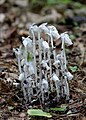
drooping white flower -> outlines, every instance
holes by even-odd
[[[31,31],[38,32],[38,27],[34,22],[33,24],[29,26],[29,30]]]
[[[60,37],[60,36],[57,30],[54,26],[48,26],[48,28],[50,32],[51,35],[52,33],[52,35],[55,39],[59,39]]]
[[[44,23],[40,25],[39,28],[40,30],[46,33],[50,32],[49,31],[46,25],[48,24],[46,23]]]
[[[63,41],[64,41],[67,46],[69,46],[73,44],[70,38],[69,39],[69,34],[68,36],[67,32],[65,32],[60,35],[60,36],[62,40]]]

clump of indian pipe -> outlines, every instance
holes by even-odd
[[[34,98],[39,99],[40,103],[44,105],[50,98],[50,96],[53,92],[53,98],[51,99],[56,99],[56,100],[58,103],[60,99],[65,97],[66,100],[69,100],[70,93],[69,90],[69,86],[68,81],[72,79],[73,77],[73,75],[68,71],[67,67],[67,63],[65,51],[65,46],[69,46],[72,45],[72,42],[67,32],[66,32],[59,34],[57,28],[51,25],[49,26],[48,27],[47,23],[44,23],[39,26],[38,26],[35,24],[33,24],[29,26],[29,30],[30,36],[26,37],[22,37],[22,44],[19,48],[13,49],[17,58],[19,73],[19,78],[21,85],[21,90],[22,88],[24,98],[26,102],[29,101],[29,104],[33,99]],[[59,53],[56,49],[56,45],[55,47],[54,42],[59,41],[57,40],[61,40],[61,50]]]

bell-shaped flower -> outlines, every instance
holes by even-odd
[[[66,75],[68,80],[72,80],[73,79],[73,75],[68,71],[67,73],[66,71]]]
[[[46,41],[42,41],[42,46],[44,50],[48,50],[49,49],[49,45]]]
[[[40,30],[46,33],[50,32],[49,31],[46,25],[48,24],[46,23],[42,23],[39,27]]]
[[[48,28],[50,32],[50,33],[55,39],[59,39],[60,37],[60,36],[57,30],[54,26],[48,26]]]
[[[29,30],[31,31],[38,32],[38,28],[39,29],[37,25],[34,23],[33,24],[29,26]]]
[[[19,80],[22,81],[24,80],[24,73],[21,73],[19,76]]]
[[[69,34],[68,36],[67,32],[65,32],[60,35],[60,36],[62,40],[63,41],[64,41],[67,46],[69,46],[73,44],[70,38],[69,39]]]

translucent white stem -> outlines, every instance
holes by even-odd
[[[67,63],[65,50],[64,51],[64,68],[66,71],[67,67]]]
[[[28,91],[29,102],[31,102],[31,98],[32,94],[31,96],[32,92],[31,90],[32,88],[31,83],[31,79],[28,78],[28,87],[27,91]]]
[[[52,69],[51,58],[50,60],[51,52],[49,48],[48,53],[48,57],[50,69],[50,79],[52,76]],[[51,91],[53,91],[53,83],[51,79],[50,82]],[[48,45],[50,42],[49,38],[50,38],[48,35]]]
[[[35,73],[36,85],[37,87],[37,69],[36,64],[37,66],[36,61],[36,41],[35,36],[33,30],[32,30],[33,42],[33,50],[34,62],[34,67]]]
[[[25,48],[25,55],[24,53],[25,59],[25,63],[27,63],[27,58],[28,54],[27,45]]]
[[[65,53],[64,48],[64,40],[62,40],[61,53],[61,66],[62,76],[64,76],[65,69],[64,68],[65,63],[64,62],[64,51]]]
[[[57,101],[60,97],[60,85],[58,81],[55,81],[56,90],[57,94]]]
[[[53,38],[51,34],[50,36],[51,44],[53,50]]]
[[[69,85],[67,79],[65,79],[65,84],[64,89],[64,93],[66,96],[66,100],[69,100]]]
[[[41,65],[42,57],[41,44],[40,35],[40,31],[38,31],[38,35],[39,47],[39,70],[40,82],[41,84],[42,76],[42,72]]]
[[[19,54],[17,58],[18,60],[18,64],[19,72],[21,75],[22,72],[21,67],[20,56]]]
[[[27,101],[27,95],[26,91],[24,87],[24,83],[23,82],[25,81],[21,81],[21,87],[23,92],[24,98],[27,103],[28,99]]]
[[[30,86],[31,82],[30,79],[26,78],[28,77],[27,66],[28,65],[24,65],[23,69],[24,69],[25,80],[27,81],[27,88],[26,88],[28,93],[29,101],[30,103],[31,99]]]
[[[42,91],[42,104],[44,104],[44,91],[42,89],[41,93]]]
[[[46,51],[47,50],[43,49],[44,56],[44,60],[46,60]]]

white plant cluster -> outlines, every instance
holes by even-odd
[[[46,100],[49,100],[49,96],[52,92],[55,96],[54,97],[58,102],[60,99],[60,98],[65,96],[67,101],[69,98],[69,87],[68,80],[70,80],[74,77],[73,76],[68,70],[67,67],[67,63],[65,51],[65,45],[69,46],[72,45],[72,42],[67,33],[68,32],[65,32],[61,34],[59,34],[57,29],[53,26],[52,25],[48,26],[47,23],[44,23],[39,26],[38,26],[35,24],[34,24],[30,26],[29,27],[30,36],[26,37],[22,37],[22,41],[23,45],[18,48],[12,50],[15,52],[17,58],[19,71],[19,79],[21,83],[21,87],[23,92],[24,98],[27,101],[31,102],[31,100],[35,97],[39,99],[42,104],[44,104]],[[60,41],[61,39],[61,51],[59,52],[57,52],[56,47],[54,44],[55,39],[57,42],[59,38]],[[47,36],[45,38],[41,37],[43,36]]]

